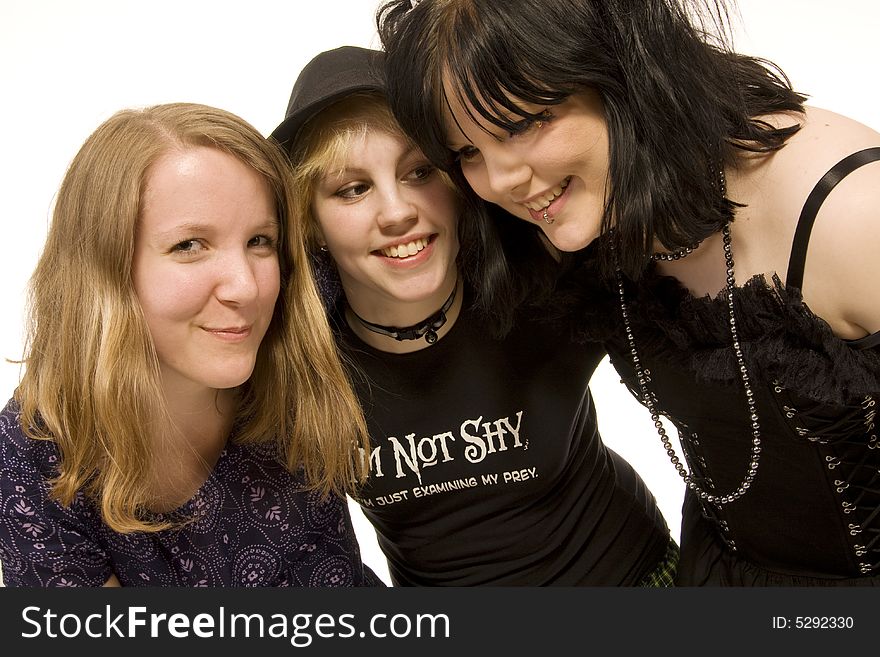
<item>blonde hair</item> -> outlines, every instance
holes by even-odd
[[[119,112],[106,121],[88,138],[71,163],[59,191],[46,244],[30,283],[25,372],[14,397],[20,406],[22,428],[32,438],[53,440],[62,456],[51,494],[66,505],[81,491],[99,504],[104,522],[116,532],[157,531],[170,525],[145,519],[149,503],[150,435],[168,416],[160,380],[158,358],[133,287],[131,273],[136,228],[147,171],[158,158],[172,148],[202,146],[220,149],[253,169],[265,179],[276,198],[280,228],[281,291],[251,377],[241,387],[235,441],[245,443],[275,442],[290,471],[303,467],[309,486],[325,494],[351,492],[367,475],[359,449],[369,444],[362,412],[343,367],[308,265],[303,232],[292,211],[296,201],[285,156],[248,123],[228,112],[202,105],[177,103]]]
[[[373,92],[352,93],[308,121],[297,136],[291,153],[294,169],[293,178],[295,187],[298,191],[294,212],[294,216],[301,225],[309,247],[313,250],[317,247],[319,235],[319,223],[312,210],[312,200],[321,177],[339,167],[355,141],[364,138],[369,131],[379,131],[404,140],[414,148],[418,148],[396,121],[384,96]],[[446,173],[437,171],[445,183],[457,196],[460,192]]]

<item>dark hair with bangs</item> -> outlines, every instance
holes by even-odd
[[[633,279],[643,272],[655,237],[671,250],[702,240],[732,218],[736,204],[722,197],[719,188],[720,169],[735,160],[737,151],[770,152],[779,149],[800,127],[774,128],[759,117],[780,112],[803,112],[804,96],[793,91],[783,72],[770,62],[732,52],[727,39],[728,10],[724,0],[422,0],[414,8],[409,0],[391,0],[379,8],[376,19],[386,56],[388,91],[393,113],[430,159],[467,185],[446,143],[443,122],[445,77],[453,82],[459,96],[485,121],[508,131],[517,117],[531,119],[514,101],[554,106],[580,90],[593,89],[602,97],[609,134],[610,190],[604,210],[602,232],[614,226],[622,270]],[[483,285],[506,289],[502,277],[512,275],[511,267],[490,243],[485,245],[487,266],[500,257],[495,276],[486,276]],[[486,294],[503,303],[505,292]]]

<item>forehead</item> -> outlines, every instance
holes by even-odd
[[[362,131],[345,135],[333,150],[325,168],[325,175],[332,175],[341,173],[344,169],[357,168],[365,169],[384,166],[396,162],[410,153],[417,150],[403,135],[378,128],[367,128]]]
[[[234,173],[250,172],[252,176],[256,174],[251,169],[232,156],[216,148],[204,146],[182,146],[171,148],[165,151],[151,164],[146,173],[145,186],[145,196],[154,196],[162,192],[177,189],[200,188],[210,183],[215,176],[225,176]]]
[[[475,132],[490,133],[495,126],[480,116],[477,110],[464,96],[459,85],[446,73],[442,78],[440,107],[444,130],[448,141],[455,142],[462,139],[469,140]]]
[[[208,218],[237,215],[246,216],[256,213],[268,217],[274,214],[274,197],[269,184],[263,175],[236,157],[216,148],[201,146],[171,149],[162,154],[148,169],[141,201],[141,220],[151,224],[166,224],[195,217]]]
[[[442,75],[440,109],[444,130],[449,141],[464,136],[475,139],[477,130],[489,137],[497,139],[501,137],[500,133],[509,131],[524,118],[534,118],[544,110],[548,104],[557,104],[563,101],[566,96],[562,93],[544,92],[544,96],[538,97],[536,92],[525,92],[525,97],[520,97],[502,88],[495,88],[490,96],[472,88],[464,89],[460,81],[448,73]]]

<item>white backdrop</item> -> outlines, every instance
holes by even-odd
[[[372,18],[379,0],[322,0],[318,2],[294,2],[290,0],[152,0],[148,3],[125,0],[0,0],[0,124],[3,136],[0,152],[0,283],[4,295],[0,339],[0,404],[10,397],[18,381],[19,367],[4,360],[21,358],[24,291],[42,246],[55,192],[74,153],[98,124],[120,108],[174,101],[199,102],[231,110],[267,134],[282,120],[291,86],[300,68],[317,52],[344,44],[378,47]],[[880,23],[880,3],[870,0],[741,0],[736,44],[740,50],[774,60],[786,70],[797,89],[810,94],[812,104],[845,113],[880,130],[880,93],[876,36]],[[630,398],[605,360],[592,381],[603,435],[609,445],[633,463],[653,490],[675,536],[679,532],[682,485],[662,449],[648,414]],[[352,507],[365,560],[388,582],[387,569],[368,522]]]

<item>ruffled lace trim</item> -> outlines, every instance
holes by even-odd
[[[830,326],[803,303],[799,289],[786,287],[775,274],[770,284],[763,275],[757,275],[734,291],[734,306],[741,343],[753,377],[776,382],[799,395],[820,403],[850,406],[880,391],[880,348],[857,350],[833,334]],[[700,383],[731,383],[739,379],[736,358],[731,348],[726,295],[693,297],[674,277],[658,275],[653,267],[638,284],[626,283],[627,302],[637,346],[642,353],[669,360],[692,372]],[[623,345],[624,339],[616,283],[601,276],[593,259],[583,262],[566,282],[560,312],[573,313],[578,319],[573,328],[577,339]]]

